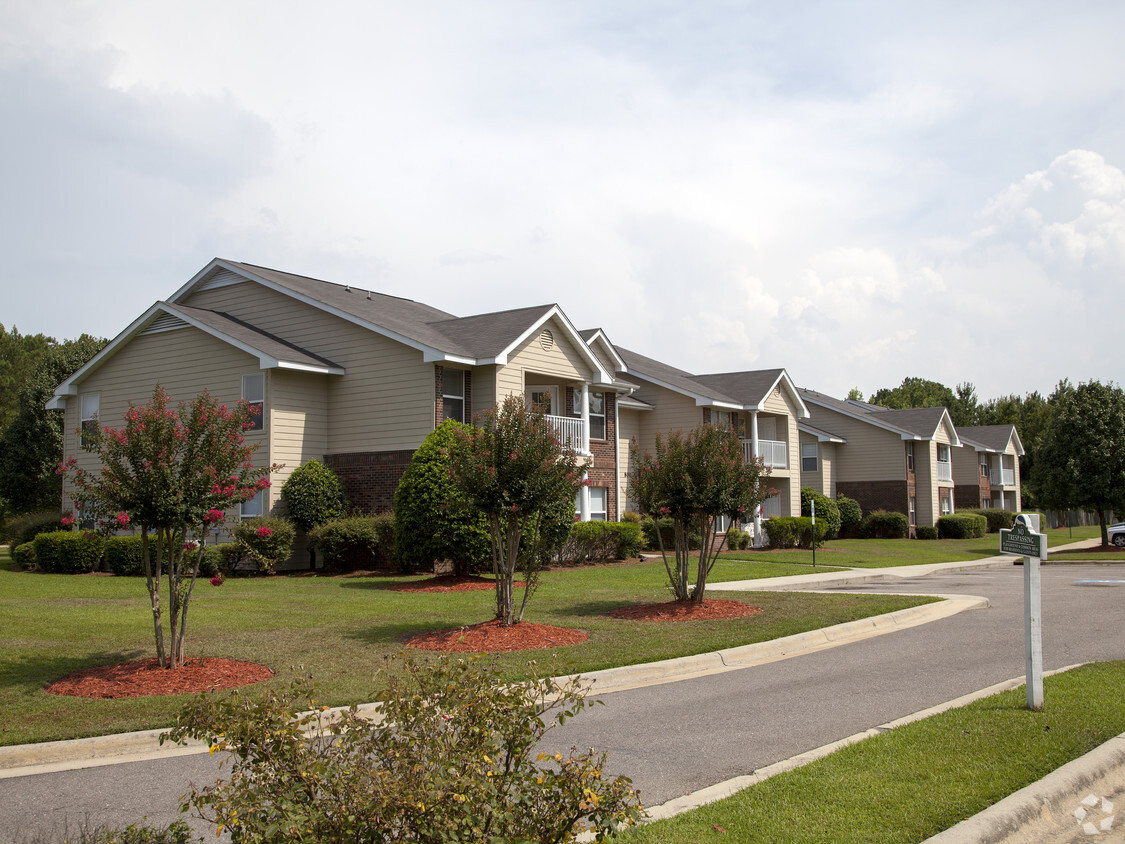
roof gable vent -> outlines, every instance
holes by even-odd
[[[243,276],[230,270],[223,268],[217,268],[195,288],[196,292],[208,290],[245,282],[247,279]]]
[[[539,342],[542,349],[549,352],[554,348],[555,342],[553,335],[550,329],[544,329],[539,336]]]
[[[158,317],[149,324],[140,334],[145,335],[154,334],[188,327],[188,323],[181,318],[172,314],[167,313]]]

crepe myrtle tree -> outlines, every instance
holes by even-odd
[[[513,395],[482,415],[474,426],[457,430],[450,454],[449,475],[469,506],[485,515],[491,537],[493,570],[496,577],[496,613],[506,626],[520,622],[535,582],[535,575],[548,549],[543,546],[565,536],[556,523],[564,517],[567,526],[573,521],[575,493],[585,484],[577,454],[564,446],[540,409],[527,406],[522,396]],[[525,590],[517,613],[514,600],[514,577],[518,567],[525,573]]]
[[[655,454],[641,453],[636,440],[631,443],[630,495],[642,512],[657,521],[671,518],[674,538],[674,566],[669,560],[661,529],[657,530],[662,556],[676,600],[703,603],[707,577],[726,539],[716,545],[715,540],[719,518],[725,515],[735,522],[750,513],[774,492],[764,484],[769,472],[758,459],[744,464],[741,440],[732,430],[705,424],[689,432],[674,431],[663,437],[658,433],[655,440]],[[700,534],[700,546],[695,587],[690,588],[690,535],[694,528]]]
[[[59,465],[58,471],[69,478],[76,507],[80,512],[116,513],[116,525],[139,527],[146,580],[151,602],[157,659],[161,667],[174,668],[183,665],[188,609],[203,555],[202,537],[206,529],[223,521],[225,510],[252,498],[269,484],[268,474],[281,466],[255,467],[251,459],[258,445],[247,445],[242,432],[250,427],[257,408],[241,401],[233,410],[213,399],[207,391],[173,409],[165,390],[157,384],[150,403],[138,407],[130,404],[122,427],[87,426],[80,431],[81,447],[97,456],[102,468],[87,472],[73,456]],[[167,574],[169,633],[166,648],[161,592],[161,573]]]

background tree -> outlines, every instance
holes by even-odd
[[[469,507],[467,500],[450,475],[451,451],[456,445],[458,432],[466,432],[469,427],[453,420],[446,420],[431,433],[414,453],[396,491],[394,502],[396,551],[401,562],[410,567],[432,566],[435,560],[452,560],[454,576],[465,576],[474,568],[486,566],[491,557],[491,538],[487,517],[481,512]]]
[[[310,460],[293,471],[281,488],[281,497],[285,504],[289,519],[302,531],[307,534],[317,527],[331,520],[344,516],[347,508],[347,500],[342,481],[331,468],[316,460]],[[315,549],[311,542],[309,546],[310,567],[315,567]]]
[[[18,413],[0,436],[0,497],[6,500],[13,513],[25,513],[38,509],[61,507],[61,483],[54,470],[63,456],[63,411],[45,409],[45,405],[58,385],[83,365],[105,345],[106,341],[84,334],[80,338],[49,346],[40,355],[33,371],[20,389],[18,395]]]
[[[1082,508],[1098,511],[1103,546],[1108,544],[1106,512],[1125,513],[1125,394],[1120,387],[1094,381],[1072,388],[1062,383],[1053,398],[1055,405],[1054,413],[1038,447],[1031,485],[1039,502],[1054,509]]]
[[[451,452],[450,476],[469,505],[486,516],[491,540],[493,569],[496,579],[497,616],[507,626],[520,621],[535,583],[535,574],[553,537],[565,535],[558,523],[561,518],[567,526],[573,521],[575,495],[583,483],[576,454],[563,446],[541,411],[527,406],[522,396],[513,395],[482,415],[479,425],[456,430],[456,445]],[[514,578],[517,568],[522,568],[526,582],[523,599],[517,613],[514,604]]]
[[[968,382],[958,384],[955,391],[938,382],[915,377],[906,377],[898,387],[881,389],[872,394],[868,401],[873,404],[894,409],[902,409],[932,407],[946,407],[955,426],[968,426],[980,424],[978,401],[974,386]]]
[[[662,531],[657,529],[663,559],[676,600],[703,602],[707,578],[723,543],[715,543],[717,520],[726,515],[735,523],[773,494],[763,483],[768,473],[759,460],[744,464],[741,441],[735,432],[718,426],[702,425],[685,435],[679,431],[671,432],[666,439],[657,434],[654,455],[641,455],[634,440],[631,450],[630,493],[643,513],[657,520],[670,517],[673,522],[675,564],[673,569],[663,544]],[[694,528],[701,538],[694,589],[689,588],[690,572],[690,534]]]
[[[22,335],[14,325],[9,333],[0,323],[0,433],[2,433],[18,414],[20,390],[29,379],[48,348],[55,343],[54,339],[41,334],[29,335]]]
[[[258,445],[247,445],[242,433],[250,426],[253,409],[243,400],[233,412],[215,401],[206,391],[173,411],[165,392],[158,384],[148,405],[129,407],[123,428],[97,426],[82,433],[83,447],[98,456],[102,469],[93,473],[80,468],[73,457],[59,467],[60,474],[68,474],[73,482],[75,504],[84,512],[117,513],[118,525],[140,527],[145,576],[152,609],[157,659],[161,667],[174,668],[183,665],[188,608],[203,555],[203,538],[208,527],[222,520],[226,509],[249,499],[269,484],[268,473],[281,467],[253,467],[251,458]],[[169,649],[165,648],[161,592],[161,572],[168,573]]]

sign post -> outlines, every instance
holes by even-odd
[[[817,541],[815,523],[815,499],[810,499],[811,513],[812,543],[812,562],[814,569],[816,566],[816,551]]]
[[[1001,553],[1018,555],[1024,557],[1025,667],[1028,708],[1040,712],[1044,705],[1043,681],[1040,561],[1047,556],[1047,537],[1031,530],[1023,521],[1018,521],[1011,530],[1001,530]]]

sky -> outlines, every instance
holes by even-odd
[[[423,301],[459,316],[557,302],[579,329],[602,327],[613,343],[696,373],[784,367],[797,384],[837,396],[898,385],[907,376],[975,385],[980,399],[1051,390],[1060,379],[1125,382],[1122,291],[1125,264],[1125,5],[1119,2],[814,2],[570,0],[259,1],[3,0],[0,9],[0,325],[56,337],[115,336],[154,302],[169,296],[217,256]]]

